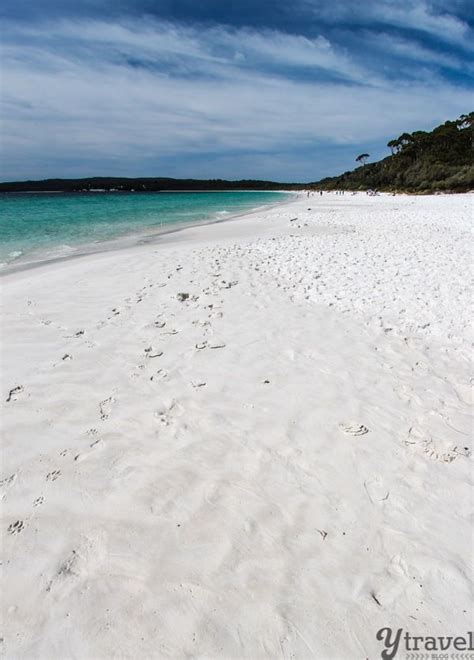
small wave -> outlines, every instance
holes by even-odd
[[[13,251],[9,253],[8,252],[8,257],[12,258],[13,259],[17,258],[23,254],[23,251],[19,250],[15,251]]]
[[[174,214],[173,215],[181,217],[184,216],[184,217],[201,215],[202,213],[201,211],[197,211],[191,212],[193,211],[188,211],[186,212],[174,212]],[[167,219],[169,220],[164,220],[164,222],[172,222],[172,219]]]

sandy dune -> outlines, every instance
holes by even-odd
[[[3,654],[8,658],[379,658],[381,647],[375,632],[386,625],[422,635],[464,635],[472,620],[470,356],[471,236],[472,196],[380,197],[326,195],[309,198],[222,224],[185,230],[148,245],[69,261],[3,276],[1,505]]]

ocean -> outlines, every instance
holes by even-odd
[[[291,193],[248,191],[224,192],[123,193],[62,193],[0,194],[0,269],[7,270],[14,266],[64,257],[77,253],[107,249],[107,241],[124,237],[137,238],[189,225],[215,221],[281,202],[290,197]]]

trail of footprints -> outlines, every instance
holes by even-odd
[[[98,329],[104,328],[106,321],[115,320],[134,304],[142,303],[148,294],[147,290],[156,285],[151,283],[141,289],[134,300],[130,298],[125,300],[125,306],[114,306],[106,320],[99,323]],[[157,419],[164,427],[170,427],[173,423],[174,417],[183,413],[181,406],[174,400],[170,403],[164,405],[154,413]],[[222,290],[229,290],[238,284],[237,280],[214,279],[208,287],[204,287],[202,293],[205,297],[216,295]],[[223,314],[221,310],[216,310],[214,304],[206,303],[202,306],[206,313],[209,320],[200,321],[196,320],[191,324],[200,324],[205,333],[211,330],[211,318],[222,318]],[[115,401],[115,397],[111,395],[98,403],[100,421],[107,421],[110,417]],[[186,306],[199,304],[200,295],[194,293],[178,292],[175,299]],[[157,330],[163,330],[161,337],[174,337],[179,331],[174,328],[164,330],[167,326],[167,321],[160,316],[152,323]],[[74,457],[74,462],[80,462],[86,458],[99,447],[103,446],[103,440],[98,438],[91,443],[88,451],[77,453]],[[7,528],[7,533],[13,537],[23,532],[26,526],[26,521],[18,519],[10,523]],[[22,395],[25,389],[23,385],[17,385],[9,391],[6,399],[6,403],[13,403]],[[152,345],[144,349],[145,357],[151,360],[163,356],[164,351]],[[61,478],[62,474],[62,469],[54,469],[46,474],[45,481],[52,484]],[[159,380],[164,381],[169,377],[166,369],[160,368],[150,376],[150,381]],[[223,341],[205,341],[201,343],[203,348],[217,349],[226,347]],[[62,336],[69,339],[84,339],[87,330],[82,328],[74,332]],[[0,481],[0,487],[3,491],[14,483],[17,475],[12,475]],[[31,506],[35,509],[44,505],[46,500],[44,496],[40,495],[34,499]],[[68,352],[62,354],[60,362],[72,360],[72,354]],[[191,383],[194,388],[202,388],[207,384],[203,381],[197,381]],[[97,435],[97,430],[94,426],[87,430],[86,434],[93,437]],[[60,458],[65,458],[69,455],[71,450],[65,449],[59,452]],[[167,287],[167,283],[157,283],[156,287],[160,289]],[[41,323],[47,326],[51,325],[51,321],[42,319]],[[221,273],[214,273],[213,278],[220,277]],[[178,265],[177,272],[182,271],[183,267]],[[89,347],[94,347],[94,343],[88,342]],[[60,330],[67,333],[67,329],[61,327]],[[173,274],[169,274],[167,279],[171,279]],[[219,266],[217,259],[215,265]]]
[[[99,438],[94,440],[89,446],[89,450],[75,455],[74,460],[75,462],[83,460],[99,447],[103,446],[103,440]],[[15,535],[19,534],[26,528],[27,521],[19,519],[9,524],[6,531],[10,535]],[[45,477],[45,481],[50,482],[56,482],[62,475],[62,471],[58,468],[47,473]],[[13,474],[0,481],[0,488],[10,487],[16,481],[17,475]],[[32,507],[36,508],[41,506],[45,503],[46,499],[42,494],[33,500]],[[64,449],[58,454],[63,458],[67,456],[71,453],[71,449]],[[97,433],[97,429],[92,428],[86,431],[86,435],[94,437]],[[4,492],[1,499],[5,496]]]
[[[153,282],[149,280],[147,284],[137,291],[135,299],[131,298],[125,298],[125,307],[118,305],[112,308],[110,314],[105,321],[99,322],[98,329],[104,327],[105,323],[118,317],[126,310],[131,308],[133,304],[141,302],[148,296],[152,288],[162,289],[167,286],[167,282]],[[218,283],[203,289],[203,293],[211,295],[222,289],[230,289],[238,284],[237,280],[226,280],[222,279]],[[6,400],[7,404],[16,402],[25,389],[23,385],[17,385],[9,390]],[[199,295],[179,291],[176,295],[179,302],[192,302],[196,303],[199,299]],[[113,397],[99,403],[101,419],[108,419]],[[162,349],[155,349],[151,346],[145,350],[146,356],[150,358],[162,357],[163,353]],[[84,339],[87,331],[83,327],[70,334],[62,335],[67,338]],[[52,366],[72,360],[74,356],[69,352],[65,352],[60,357],[59,361]],[[159,329],[165,328],[167,322],[161,318],[153,323]],[[172,328],[168,331],[161,334],[171,336],[178,334],[178,330]],[[48,327],[53,323],[50,319],[42,319],[38,322]],[[178,273],[183,270],[183,265],[178,265],[174,270]],[[222,313],[211,313],[209,317],[221,317]],[[87,340],[88,347],[94,348],[96,344]],[[61,331],[68,333],[67,328],[57,326]],[[167,275],[169,281],[173,276],[173,271]],[[214,278],[221,275],[221,272],[212,274]],[[219,260],[215,259],[215,265],[219,267]],[[221,342],[216,348],[225,346]],[[33,304],[32,300],[28,302],[29,306]],[[209,305],[211,311],[213,306]],[[190,279],[189,283],[194,282]]]
[[[284,241],[295,241],[293,236],[280,236],[244,244],[238,244],[225,248],[206,248],[192,252],[197,265],[201,266],[203,259],[210,259],[209,283],[201,284],[199,295],[188,290],[178,290],[174,299],[180,306],[173,314],[169,301],[165,309],[170,317],[175,316],[177,311],[191,308],[205,311],[206,320],[192,319],[189,324],[201,327],[204,335],[212,333],[212,320],[222,318],[224,312],[214,303],[209,303],[208,299],[221,295],[237,286],[239,280],[223,276],[223,270],[241,271],[243,261],[250,265],[248,286],[250,291],[259,291],[259,278],[271,276],[274,286],[290,292],[299,288],[305,294],[316,284],[317,290],[324,295],[325,282],[321,280],[321,271],[313,271],[312,282],[309,287],[301,275],[288,277],[290,272],[275,252]],[[467,447],[439,448],[432,440],[418,437],[416,431],[410,429],[405,444],[417,447],[431,459],[449,463],[459,456],[471,455]],[[111,321],[116,322],[128,310],[148,298],[153,288],[161,290],[168,286],[174,274],[183,275],[183,266],[178,265],[174,272],[167,274],[168,282],[149,282],[137,292],[135,298],[126,298],[123,306],[117,305],[111,309],[108,317],[97,326],[98,331]],[[179,404],[173,401],[171,405],[162,407],[154,414],[164,427],[171,426],[173,419],[173,413],[180,412]],[[161,312],[151,325],[157,330],[164,330],[159,336],[170,339],[179,333],[174,327],[166,331],[168,321]],[[363,436],[370,432],[366,426],[357,422],[340,423],[340,429],[348,435]],[[100,421],[108,421],[112,412],[116,397],[110,396],[98,403]],[[195,343],[195,350],[222,349],[227,345],[221,340],[204,339]],[[151,361],[164,355],[166,351],[151,344],[144,351],[145,357]],[[25,391],[24,385],[15,385],[8,393],[6,403],[14,403]],[[13,535],[21,534],[25,527],[24,521],[18,520],[8,525],[8,534]],[[160,368],[148,377],[150,381],[164,381],[170,376],[166,368]],[[90,446],[89,452],[76,454],[74,460],[79,461],[88,456],[91,450],[103,445],[103,440],[97,439]],[[46,474],[46,481],[54,482],[63,474],[59,468]],[[82,327],[67,338],[84,339],[87,330]],[[11,485],[16,474],[0,481],[0,488]],[[190,383],[195,390],[206,386],[206,381],[197,380]],[[37,508],[45,503],[45,498],[41,495],[34,500],[33,507]],[[383,492],[375,498],[372,494],[375,486],[371,485],[369,490],[371,499],[386,499]],[[314,264],[314,255],[312,249],[301,245]],[[94,437],[97,433],[97,428],[90,428],[86,433]],[[61,362],[72,359],[71,353],[64,353]],[[189,279],[186,288],[191,288],[195,280]],[[191,276],[197,276],[198,272],[197,268],[191,271]],[[50,325],[52,321],[42,320],[43,325]],[[60,455],[65,458],[68,450],[64,450]],[[145,365],[139,364],[138,369],[143,370]],[[315,237],[305,236],[305,241]],[[225,300],[219,299],[219,305],[223,304]]]

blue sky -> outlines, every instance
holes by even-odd
[[[260,178],[284,181],[312,181],[353,168],[357,154],[366,150],[374,160],[389,154],[385,143],[405,131],[425,129],[474,109],[474,2],[461,0],[293,0],[292,4],[277,0],[4,0],[1,7],[2,33],[1,129],[2,151],[0,180],[108,175],[216,178]]]

